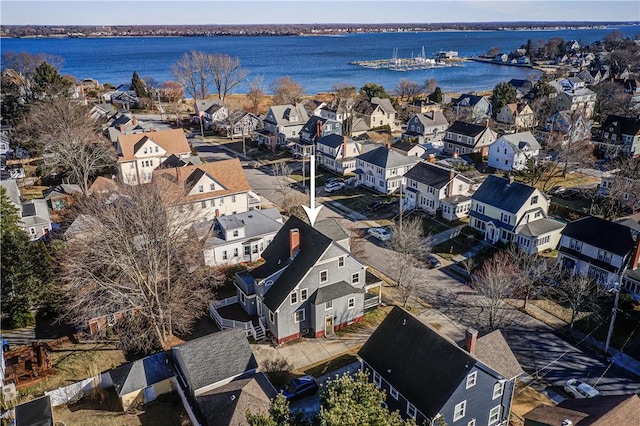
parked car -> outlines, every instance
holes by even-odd
[[[298,399],[308,396],[314,395],[318,390],[319,386],[315,378],[309,375],[307,375],[294,379],[283,388],[281,390],[283,394],[288,401],[292,401]]]
[[[577,188],[568,188],[557,195],[561,197],[562,198],[568,199],[573,198],[578,196],[581,194],[581,190]]]
[[[330,178],[325,181],[325,185],[331,183],[339,182],[344,183],[345,183],[344,179],[335,177],[331,177],[333,178]]]
[[[337,181],[335,181],[331,182],[325,183],[324,190],[329,193],[337,191],[342,189],[345,187],[345,183],[343,182]]]
[[[426,258],[427,265],[431,268],[436,268],[441,266],[441,263],[438,258],[433,255],[428,255]]]
[[[388,229],[379,227],[377,228],[371,228],[367,230],[367,234],[381,241],[387,241],[391,239],[391,233]]]
[[[548,192],[549,195],[557,196],[558,195],[565,191],[566,187],[565,189],[563,186],[553,186]]]
[[[601,392],[586,383],[580,381],[576,379],[568,379],[564,386],[564,389],[571,398],[590,398],[594,397],[603,396]]]
[[[370,203],[367,207],[367,211],[371,212],[376,211],[383,207],[388,203],[384,201],[377,201]]]
[[[248,163],[248,167],[253,168],[258,168],[260,167],[260,163],[257,161],[251,161]]]

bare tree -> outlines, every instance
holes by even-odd
[[[259,110],[260,104],[265,95],[263,87],[264,76],[257,76],[252,79],[248,82],[249,88],[248,96],[251,102],[252,110],[253,114],[258,114]]]
[[[69,241],[62,264],[62,275],[66,293],[65,318],[85,327],[89,319],[113,314],[118,323],[117,334],[121,348],[148,353],[160,349],[167,349],[174,335],[188,333],[196,319],[203,314],[208,300],[212,299],[213,270],[203,267],[202,241],[190,232],[192,220],[189,208],[185,209],[178,206],[183,200],[183,192],[170,189],[174,186],[160,179],[146,185],[118,187],[116,198],[94,197],[86,198],[79,208],[91,224],[81,233]]]
[[[277,192],[281,197],[280,206],[283,212],[287,215],[295,215],[303,219],[307,216],[301,206],[307,201],[307,197],[303,194],[297,191],[291,187],[291,180],[292,170],[285,161],[276,162],[272,167],[273,173],[276,178]]]
[[[634,157],[620,156],[613,164],[613,169],[608,173],[608,177],[604,179],[600,189],[601,193],[596,192],[591,213],[601,215],[608,219],[619,216],[625,207],[632,211],[640,210],[640,158]]]
[[[332,88],[334,97],[333,102],[333,106],[338,114],[342,116],[342,127],[343,135],[351,136],[352,113],[352,109],[356,102],[359,100],[360,96],[355,86],[347,83],[337,83]]]
[[[419,280],[423,274],[423,270],[425,258],[431,251],[432,245],[430,236],[424,237],[422,219],[417,216],[414,216],[395,221],[390,227],[391,237],[387,243],[387,247],[393,251],[388,259],[390,263],[397,286],[400,292],[403,307],[406,307],[408,300],[415,292],[419,283]]]
[[[274,81],[270,86],[274,96],[274,101],[278,104],[294,104],[302,100],[304,93],[304,89],[302,85],[288,76],[284,76]]]
[[[366,234],[364,230],[360,228],[356,228],[355,226],[351,226],[349,229],[350,238],[349,243],[350,251],[353,256],[361,260],[366,260],[367,257],[365,247],[366,238]]]
[[[87,108],[63,98],[55,98],[36,104],[32,109],[28,119],[22,128],[28,127],[31,136],[43,149],[46,154],[50,154],[50,160],[56,165],[63,168],[70,173],[70,178],[79,185],[83,193],[87,194],[90,184],[90,179],[98,170],[114,164],[116,159],[116,154],[112,147],[97,133],[96,124],[90,117]]]
[[[212,74],[212,78],[220,100],[224,101],[227,95],[233,88],[242,83],[249,73],[249,71],[241,67],[241,63],[240,58],[231,56],[224,54],[212,54],[208,56],[210,70]]]
[[[543,286],[550,282],[554,282],[557,277],[557,269],[554,262],[550,262],[543,257],[536,254],[529,254],[519,246],[515,244],[511,244],[508,249],[507,252],[513,264],[517,268],[517,272],[514,277],[515,286],[517,291],[523,298],[523,309],[526,309],[528,300],[538,294],[543,290]]]
[[[568,305],[571,310],[570,328],[572,329],[580,312],[587,311],[591,312],[593,316],[598,316],[601,308],[598,304],[598,298],[604,294],[604,290],[602,286],[598,284],[589,276],[580,274],[576,274],[560,281],[559,285],[552,288],[550,292],[553,298],[560,303]]]
[[[194,99],[205,99],[208,93],[208,87],[212,81],[211,62],[208,55],[203,52],[192,50],[181,57],[172,67],[173,74],[176,79],[183,87],[186,92]]]
[[[400,99],[402,101],[409,100],[416,96],[421,95],[423,88],[418,82],[412,81],[408,79],[403,79],[398,82],[396,89],[396,94]]]
[[[480,297],[476,298],[481,309],[478,320],[484,323],[483,325],[492,330],[499,328],[507,324],[513,319],[514,309],[509,305],[503,302],[503,300],[513,297],[516,288],[514,280],[518,272],[509,255],[503,251],[497,251],[493,257],[485,262],[478,272],[472,276],[471,285],[478,293]]]
[[[168,109],[173,111],[176,116],[176,123],[180,122],[179,121],[179,103],[184,97],[184,92],[181,84],[173,81],[163,81],[160,91],[161,95],[161,100],[167,102],[169,107]]]
[[[434,92],[437,86],[437,82],[435,78],[431,78],[424,81],[423,92],[427,95],[429,95]]]

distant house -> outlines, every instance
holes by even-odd
[[[317,222],[316,229],[292,215],[261,255],[266,262],[249,272],[237,272],[235,281],[237,296],[211,304],[210,313],[222,328],[237,327],[258,340],[264,340],[265,336],[271,336],[272,340],[280,344],[305,336],[322,337],[362,320],[366,307],[376,307],[380,298],[366,292],[367,288],[379,287],[380,280],[370,278],[365,266],[350,254],[348,244],[349,235],[337,225],[328,227]]]
[[[417,138],[417,142],[421,144],[425,143],[429,143],[440,146],[446,130],[449,126],[447,119],[441,111],[433,111],[415,114],[407,123],[405,132],[402,134],[403,138]]]
[[[179,208],[190,210],[202,221],[211,220],[217,217],[249,211],[260,204],[260,197],[251,190],[239,160],[235,159],[223,160],[188,166],[155,170],[152,177],[161,183],[166,196],[166,202]],[[177,200],[175,197],[177,193],[181,195]]]
[[[578,399],[566,399],[556,406],[540,405],[524,415],[524,426],[556,426],[560,425],[571,426],[598,426],[621,425],[628,423],[629,419],[638,418],[640,411],[640,397],[635,394],[632,395],[617,395]]]
[[[488,120],[492,114],[492,106],[488,99],[482,96],[468,94],[464,94],[453,101],[453,110],[456,114],[456,116],[470,121],[477,122]]]
[[[298,142],[294,142],[292,146],[292,153],[303,156],[307,156],[315,153],[316,144],[319,139],[331,135],[342,135],[342,130],[341,123],[331,119],[323,118],[319,116],[311,116],[301,130]]]
[[[123,411],[127,411],[131,407],[141,404],[146,404],[152,402],[160,395],[172,392],[174,389],[172,380],[176,373],[169,361],[165,352],[162,352],[125,364],[108,371],[116,393],[118,397]]]
[[[599,128],[594,129],[594,142],[598,151],[608,158],[615,158],[620,154],[636,156],[640,154],[640,118],[634,117],[627,117],[610,114],[605,120]]]
[[[256,129],[258,129],[261,124],[261,120],[255,115],[245,111],[232,111],[227,117],[217,122],[213,125],[217,130],[225,133],[228,138],[245,137],[251,137]]]
[[[472,182],[453,169],[448,169],[439,165],[424,162],[417,164],[405,174],[406,181],[404,195],[405,199],[403,203],[406,209],[418,208],[434,215],[438,209],[442,208],[443,218],[450,220],[466,217],[471,205],[470,191]],[[458,202],[449,211],[449,203],[455,196],[459,197]]]
[[[356,166],[357,184],[371,189],[377,192],[385,194],[392,193],[398,190],[403,180],[403,175],[421,160],[418,157],[406,156],[384,146],[379,147],[364,153],[356,157]]]
[[[610,197],[619,203],[621,208],[627,208],[634,212],[640,209],[640,177],[636,176],[634,170],[617,169],[603,173],[601,177],[601,181],[598,190],[598,194],[603,197]]]
[[[565,225],[548,217],[549,200],[545,194],[535,188],[512,180],[490,175],[482,184],[471,197],[472,203],[469,213],[470,219],[469,223],[472,228],[483,233],[486,240],[495,243],[499,241],[504,243],[513,242],[530,254],[537,253],[547,249],[554,249],[560,240],[560,233]]]
[[[508,104],[501,108],[496,117],[497,121],[505,124],[512,125],[517,129],[523,129],[532,128],[536,125],[535,120],[535,114],[529,105],[523,103],[519,104],[514,103]]]
[[[582,112],[589,119],[592,115],[595,107],[596,99],[596,93],[586,87],[579,87],[565,90],[558,95],[556,99],[557,108],[560,110],[569,110]]]
[[[640,257],[640,237],[635,236],[635,242],[633,231],[625,225],[599,218],[589,216],[574,221],[568,224],[562,232],[562,238],[559,245],[557,262],[562,269],[572,274],[588,275],[601,284],[608,288],[617,282],[619,275],[626,271],[634,273],[637,268]],[[637,298],[640,294],[640,287],[636,288],[635,286],[627,288]],[[633,280],[633,276],[627,282],[631,285]],[[595,228],[599,232],[592,232]]]
[[[528,160],[532,159],[536,159],[539,153],[541,146],[530,131],[518,133],[506,134],[497,139],[489,148],[488,163],[489,166],[503,171],[520,170],[524,169],[527,165]]]
[[[204,253],[204,261],[207,266],[223,266],[240,263],[256,261],[260,259],[263,251],[272,241],[275,235],[282,226],[282,218],[276,208],[271,209],[254,210],[233,215],[222,216],[216,217],[212,220],[194,225],[200,231],[196,231],[200,237],[203,233],[205,238]]]
[[[406,140],[400,139],[391,145],[391,149],[406,156],[413,156],[421,158],[425,155],[426,151],[424,147],[419,144],[410,142]]]
[[[576,141],[589,139],[591,136],[591,130],[592,122],[585,119],[584,115],[579,113],[575,113],[571,111],[558,111],[550,116],[547,120],[545,126],[545,131],[551,135],[555,135],[561,138],[564,143],[571,141]]]
[[[239,330],[232,329],[204,336],[173,347],[171,353],[181,383],[188,391],[192,397],[196,397],[208,391],[228,383],[234,379],[251,375],[256,372],[258,366],[245,335]]]
[[[227,118],[229,114],[228,110],[219,99],[196,99],[194,105],[195,113],[195,117],[204,119],[208,128],[213,123],[219,122]]]
[[[274,143],[281,147],[287,146],[288,139],[299,137],[300,132],[309,119],[307,112],[301,104],[292,105],[291,103],[284,105],[275,105],[270,108],[263,122],[263,129],[255,135],[258,140],[270,146]]]
[[[135,185],[151,182],[154,170],[171,155],[175,155],[181,158],[191,156],[191,149],[182,129],[173,129],[160,131],[129,134],[123,134],[118,137],[117,147],[118,157],[117,164],[121,181],[126,184]]]
[[[354,115],[360,116],[365,122],[369,129],[380,127],[387,125],[394,127],[396,111],[391,104],[390,99],[374,97],[369,101],[363,98],[353,106]]]
[[[458,424],[470,425],[479,424],[494,426],[507,424],[509,418],[516,378],[524,373],[499,330],[478,338],[477,330],[467,329],[464,348],[442,336],[434,329],[400,308],[395,307],[372,334],[358,353],[362,361],[362,369],[369,374],[370,380],[387,394],[386,402],[390,410],[398,410],[402,417],[415,419],[417,424],[434,424],[438,418],[449,425]]]
[[[477,154],[483,157],[488,156],[488,148],[497,138],[497,133],[487,126],[472,124],[460,121],[456,121],[446,129],[445,136],[443,140],[444,148],[445,153],[453,155]]]
[[[53,211],[60,211],[70,206],[73,202],[74,196],[83,195],[79,185],[73,184],[58,184],[60,185],[55,185],[43,191],[43,196]]]
[[[511,79],[508,83],[516,89],[518,99],[522,98],[528,95],[531,91],[535,85],[535,83],[528,79]]]
[[[31,241],[34,241],[43,238],[49,238],[52,228],[52,224],[46,200],[40,199],[35,199],[26,201],[22,201],[20,191],[15,180],[0,180],[0,184],[5,188],[8,199],[18,210],[17,214],[21,218],[19,225],[28,235]]]
[[[429,100],[416,99],[410,102],[405,105],[405,110],[410,113],[419,114],[424,114],[430,112],[434,112],[441,111],[442,107],[438,104]]]
[[[337,174],[342,175],[353,173],[356,168],[356,157],[361,153],[365,152],[367,145],[373,145],[365,142],[355,141],[346,137],[336,134],[332,134],[318,139],[316,143],[316,162],[322,167]]]
[[[88,190],[88,195],[101,194],[113,192],[117,187],[117,185],[115,181],[106,177],[98,176],[91,185]]]

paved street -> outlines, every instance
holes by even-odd
[[[603,392],[610,395],[617,394],[640,393],[640,381],[637,376],[610,363],[598,354],[583,345],[578,348],[565,337],[547,325],[514,309],[510,324],[503,331],[510,346],[526,372],[542,379],[542,387],[554,396],[568,378],[578,378],[598,387]],[[425,270],[423,279],[415,298],[410,303],[417,308],[418,314],[428,323],[437,324],[442,332],[455,342],[464,339],[464,328],[470,325],[478,327],[483,312],[477,296],[471,289],[437,269]],[[247,177],[254,190],[267,199],[277,203],[279,199],[276,189],[275,178],[261,170],[246,167]],[[377,240],[369,238],[365,244],[365,261],[386,275],[393,276],[389,263],[389,252]],[[364,229],[377,225],[372,221],[351,221],[336,210],[324,207],[319,217],[337,217],[345,227],[353,226]],[[231,157],[221,148],[196,143],[197,150],[208,161]],[[308,354],[302,354],[311,361],[320,354],[312,351]],[[455,228],[450,231],[452,237],[459,229]]]

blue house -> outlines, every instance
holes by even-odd
[[[387,405],[392,410],[398,410],[404,418],[414,418],[418,424],[430,424],[437,419],[443,419],[447,425],[482,426],[506,425],[509,418],[516,377],[524,373],[500,332],[495,331],[478,338],[478,331],[467,329],[464,348],[459,346],[402,309],[395,307],[367,341],[358,354],[362,360],[362,367],[376,386],[387,392]]]

